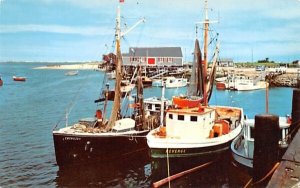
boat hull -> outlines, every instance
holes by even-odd
[[[212,146],[201,147],[187,148],[179,148],[181,147],[175,148],[150,148],[150,152],[151,158],[180,158],[201,157],[209,157],[228,151],[232,140],[229,141],[224,143]]]
[[[219,152],[215,152],[211,151],[212,148],[206,151],[203,150],[201,151],[198,150],[197,154],[195,156],[195,152],[191,152],[190,155],[184,157],[180,156],[178,156],[170,155],[169,158],[153,158],[153,155],[151,158],[152,165],[153,179],[157,181],[170,175],[173,175],[193,168],[201,165],[210,164],[208,163],[219,161],[226,157],[223,156],[229,156],[228,146],[224,146],[224,150],[219,150]]]
[[[180,108],[191,108],[198,107],[200,105],[201,99],[200,97],[196,99],[185,98],[177,97],[173,97],[173,104],[179,107]]]
[[[231,145],[232,156],[234,160],[238,163],[239,166],[243,166],[247,168],[253,168],[253,150],[249,150],[248,153],[249,154],[246,154],[244,146],[245,144],[245,140],[243,135],[240,135],[234,139]],[[252,142],[248,144],[251,145],[253,145],[253,142]]]
[[[19,81],[24,82],[26,81],[26,78],[24,77],[13,77],[14,82],[15,81]]]
[[[142,152],[147,152],[147,145],[145,136],[149,131],[140,131],[142,132],[134,135],[124,134],[114,135],[81,135],[71,134],[57,133],[53,133],[54,144],[57,164],[60,166],[71,164],[79,164],[101,162],[110,161],[116,159],[121,158]]]
[[[216,89],[221,90],[225,90],[226,88],[226,84],[222,82],[217,82],[216,85]]]

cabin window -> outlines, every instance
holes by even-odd
[[[197,122],[197,116],[191,116],[190,119],[190,121],[195,122]]]
[[[254,138],[254,132],[255,134],[254,128],[255,127],[250,127],[250,138]]]
[[[169,119],[173,119],[173,114],[169,114]]]
[[[178,115],[178,120],[184,121],[184,115]]]
[[[160,110],[160,104],[155,104],[155,110],[158,111]]]

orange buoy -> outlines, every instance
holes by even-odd
[[[96,109],[96,116],[98,120],[101,119],[102,119],[102,111],[98,109],[97,111]]]
[[[214,136],[214,130],[212,128],[209,133],[209,138],[213,138]]]

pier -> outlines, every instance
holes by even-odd
[[[293,93],[292,116],[292,124],[290,128],[290,134],[292,138],[293,139],[284,155],[283,156],[279,161],[280,162],[279,166],[273,175],[267,186],[268,187],[300,187],[300,145],[299,147],[300,139],[300,132],[299,128],[300,124],[300,89],[295,89]]]

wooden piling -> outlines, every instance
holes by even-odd
[[[300,89],[294,89],[293,91],[292,108],[292,123],[290,127],[290,131],[292,138],[294,137],[296,133],[299,128],[300,120]]]
[[[279,150],[278,143],[280,137],[279,118],[278,116],[269,114],[261,114],[255,116],[254,137],[254,147],[253,170],[253,183],[257,182],[263,178],[274,166],[277,163]]]

